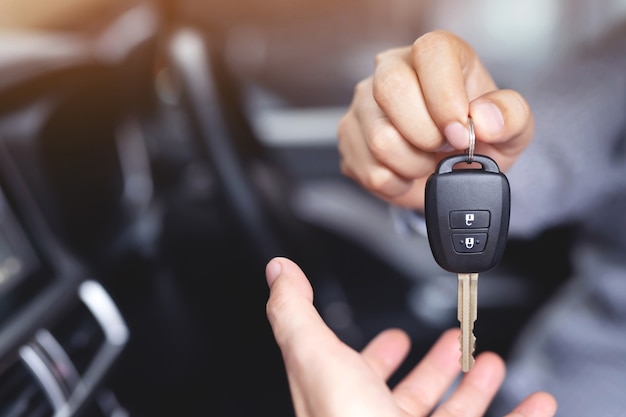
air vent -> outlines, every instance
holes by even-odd
[[[0,417],[72,417],[96,391],[110,368],[126,344],[128,337],[128,330],[114,303],[101,285],[94,281],[84,281],[79,288],[79,301],[58,324],[48,329],[44,328],[38,330],[30,342],[19,349],[19,358],[0,374]]]
[[[80,375],[83,375],[90,364],[106,341],[104,332],[89,309],[82,303],[78,303],[60,324],[50,330],[50,332],[54,337],[62,349],[69,358]],[[49,352],[50,347],[46,347]]]
[[[48,417],[53,415],[53,409],[48,397],[40,385],[22,361],[15,361],[9,368],[0,375],[0,417]]]
[[[87,372],[94,372],[92,365],[96,362],[102,365],[114,359],[120,349],[126,342],[128,331],[116,307],[104,289],[97,283],[93,281],[84,281],[79,290],[79,296],[82,302],[76,304],[60,323],[50,329],[49,338],[45,331],[37,333],[36,340],[46,353],[52,358],[52,362],[58,364],[67,364],[63,368],[64,373],[63,378],[72,391],[75,387],[74,378],[83,379]]]

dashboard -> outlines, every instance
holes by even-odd
[[[20,187],[19,176],[5,148],[0,158],[2,167],[2,193],[0,199],[0,416],[72,416],[86,405],[88,400],[96,395],[101,382],[126,343],[129,335],[125,322],[111,297],[99,282],[64,249],[47,227],[25,188]]]
[[[66,35],[18,33],[8,32],[0,36],[0,124],[0,417],[121,416],[125,411],[105,382],[129,341],[130,333],[126,320],[99,273],[82,257],[80,248],[89,247],[88,238],[78,244],[81,238],[92,236],[94,241],[109,241],[97,227],[103,227],[114,234],[113,219],[119,214],[123,193],[118,148],[111,132],[119,126],[110,98],[117,93],[110,87],[120,73],[120,64],[96,59],[86,46],[95,42]]]

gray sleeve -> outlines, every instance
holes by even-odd
[[[535,118],[536,126],[534,139],[527,149],[507,173],[511,185],[512,201],[510,232],[515,235],[530,237],[548,227],[579,221],[608,195],[619,190],[626,191],[626,153],[625,132],[626,110],[626,30],[622,30],[598,46],[592,47],[571,61],[565,62],[538,83],[536,89],[521,92],[528,100]]]

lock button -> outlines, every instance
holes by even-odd
[[[482,228],[486,229],[489,228],[490,218],[490,213],[486,210],[470,210],[466,211],[454,211],[450,212],[450,227],[453,229],[477,229]]]

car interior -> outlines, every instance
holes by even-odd
[[[336,124],[349,105],[355,82],[371,72],[375,53],[389,46],[406,44],[430,27],[455,22],[449,3],[392,1],[393,8],[370,2],[281,2],[249,2],[243,7],[197,2],[140,1],[85,31],[3,31],[0,35],[0,358],[0,417],[293,416],[284,365],[264,313],[268,292],[263,267],[273,256],[286,256],[298,262],[312,282],[316,306],[327,323],[345,343],[358,350],[383,328],[398,327],[409,333],[413,346],[406,362],[389,381],[391,385],[417,362],[443,330],[456,326],[456,278],[435,264],[425,236],[401,232],[387,204],[342,175],[336,144]],[[567,277],[570,228],[562,228],[531,239],[510,239],[501,265],[481,275],[477,351],[492,350],[506,357],[524,324]],[[513,74],[496,61],[492,65],[503,74]]]

